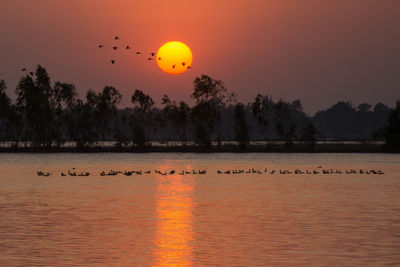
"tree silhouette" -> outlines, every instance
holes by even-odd
[[[196,104],[191,110],[191,120],[193,124],[194,130],[194,139],[195,143],[205,148],[210,148],[212,144],[211,139],[214,127],[216,112],[214,106],[209,102],[202,101]]]
[[[4,80],[0,80],[0,140],[3,140],[4,136],[6,133],[6,127],[9,117],[10,110],[11,106],[11,100],[8,96],[5,91],[7,88]]]
[[[23,109],[27,122],[26,136],[29,136],[32,142],[33,146],[41,146],[45,144],[51,147],[51,124],[53,119],[50,101],[52,91],[50,83],[50,79],[45,69],[38,65],[36,72],[36,80],[34,80],[28,75],[20,80],[16,90],[17,96],[17,105],[22,111]]]
[[[131,118],[132,140],[134,145],[142,146],[146,144],[150,137],[151,130],[153,121],[153,114],[154,116],[153,108],[155,103],[150,96],[144,93],[140,90],[136,90],[132,96],[131,101],[134,106],[134,112]]]
[[[396,104],[396,107],[390,111],[387,123],[387,125],[384,130],[384,136],[386,144],[387,147],[392,150],[396,150],[396,151],[400,150],[400,100],[398,100]]]
[[[77,149],[80,150],[86,146],[92,144],[98,140],[98,133],[96,129],[96,123],[94,120],[94,115],[95,109],[93,105],[88,102],[84,103],[80,98],[73,106],[68,117],[68,134],[72,141],[76,142]]]
[[[307,146],[308,150],[312,151],[314,149],[316,142],[316,130],[313,124],[312,123],[308,123],[303,129],[301,133],[301,138],[300,140]]]
[[[265,135],[264,139],[268,139],[267,133],[271,134],[269,131],[268,127],[271,123],[273,120],[273,107],[274,103],[272,100],[272,98],[266,95],[265,96],[258,94],[255,99],[251,106],[253,118],[256,119],[257,124],[260,129],[260,132]]]
[[[181,101],[178,106],[175,101],[172,102],[167,95],[164,95],[162,99],[162,105],[164,105],[163,112],[164,116],[167,120],[171,122],[172,126],[180,137],[175,140],[181,140],[185,144],[187,140],[186,134],[189,121],[190,108],[185,102]]]
[[[58,147],[66,141],[68,137],[66,134],[70,125],[66,122],[70,121],[71,111],[73,110],[77,100],[77,94],[75,86],[72,84],[66,83],[56,82],[53,88],[51,100],[50,99],[53,115],[52,136],[55,140]]]
[[[207,147],[211,146],[211,139],[214,132],[216,133],[216,138],[220,146],[222,140],[221,111],[236,101],[236,95],[233,93],[228,91],[223,82],[212,78],[204,74],[200,77],[195,78],[194,83],[194,91],[191,96],[191,98],[195,99],[195,106],[193,107],[191,116],[194,127],[194,131],[195,141]]]
[[[279,135],[281,139],[285,141],[285,145],[289,148],[291,148],[293,143],[293,139],[294,139],[297,128],[296,121],[294,120],[293,111],[301,110],[301,103],[298,101],[293,102],[292,105],[281,100],[272,106],[275,114],[275,119],[276,123],[275,125],[277,134]]]
[[[88,103],[94,107],[94,116],[96,123],[98,132],[99,132],[102,141],[106,141],[106,134],[110,132],[111,121],[117,112],[117,107],[121,101],[122,97],[118,90],[110,86],[105,86],[103,91],[97,94],[91,90],[87,94],[87,99]]]
[[[34,73],[21,78],[15,90],[17,98],[13,101],[6,93],[6,85],[4,80],[0,80],[0,140],[11,141],[16,146],[23,141],[35,147],[49,148],[55,144],[58,148],[67,141],[75,141],[79,150],[100,141],[113,140],[117,149],[132,142],[136,146],[144,146],[151,141],[171,138],[176,141],[192,140],[201,147],[210,147],[214,139],[218,142],[236,140],[244,148],[250,140],[283,140],[289,149],[297,139],[312,151],[317,139],[356,140],[385,140],[388,148],[398,150],[399,104],[392,110],[382,103],[376,104],[374,108],[366,102],[355,108],[348,102],[340,101],[331,107],[320,111],[313,116],[305,116],[299,99],[289,103],[282,100],[275,103],[268,95],[257,95],[253,102],[246,105],[236,104],[235,95],[228,90],[222,81],[203,75],[194,79],[191,98],[195,100],[192,109],[184,102],[171,101],[166,94],[162,100],[162,109],[157,108],[151,97],[140,90],[135,90],[131,100],[134,107],[121,110],[117,110],[123,96],[113,87],[107,85],[99,94],[90,89],[83,100],[79,99],[74,84],[59,82],[53,84],[45,68],[39,65]],[[160,125],[164,131],[158,131]],[[193,135],[187,135],[193,131]]]
[[[239,144],[242,148],[246,148],[248,143],[249,143],[249,132],[246,117],[246,111],[244,105],[240,103],[239,103],[235,105],[234,112],[234,123],[235,139]]]

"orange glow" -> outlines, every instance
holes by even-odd
[[[193,187],[185,179],[192,179],[187,174],[184,179],[182,175],[174,174],[176,175],[159,176],[158,197],[156,209],[157,210],[156,245],[157,248],[155,252],[156,260],[153,266],[187,266],[191,265],[193,249],[190,243],[193,239],[192,219],[193,199],[192,201]]]
[[[158,65],[160,69],[169,74],[180,74],[184,72],[190,68],[192,64],[193,56],[191,51],[189,47],[183,43],[176,41],[171,41],[173,42],[168,42],[161,46],[157,53],[157,58],[156,58]]]

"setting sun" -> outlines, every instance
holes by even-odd
[[[189,47],[183,43],[176,41],[171,41],[173,42],[168,42],[161,46],[157,53],[157,62],[160,69],[169,74],[180,74],[191,68],[192,60],[193,58],[192,53]]]

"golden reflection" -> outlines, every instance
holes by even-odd
[[[192,222],[192,216],[193,202],[192,198],[193,190],[193,177],[187,174],[183,175],[176,174],[168,175],[159,175],[159,182],[157,196],[157,204],[156,209],[157,213],[156,244],[155,256],[156,256],[155,266],[190,266],[192,261],[192,248],[191,243],[193,235]],[[170,168],[163,166],[162,171],[169,172]]]

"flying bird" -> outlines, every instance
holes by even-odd
[[[115,46],[114,45],[113,49],[116,50],[119,48]]]
[[[192,69],[192,67],[190,66],[188,66],[187,69]]]
[[[153,52],[152,51],[151,56],[155,56],[155,53]]]
[[[135,53],[138,54],[138,55],[142,53],[139,51]]]
[[[113,39],[115,40],[119,40],[121,39],[117,36]]]
[[[163,58],[159,57],[158,60],[161,60]]]
[[[115,61],[117,60],[111,60],[111,63],[114,64],[115,64]]]
[[[127,45],[126,48],[127,50],[131,49],[131,46]]]
[[[148,59],[149,61],[154,59],[150,57]]]
[[[34,76],[34,72],[30,72],[28,73],[32,76]]]
[[[185,66],[187,64],[184,62],[182,62],[182,66]]]
[[[175,64],[171,67],[174,69],[175,69]]]
[[[100,44],[98,47],[101,48],[105,47],[104,46]]]
[[[23,68],[21,71],[25,72],[26,70],[26,68]]]

